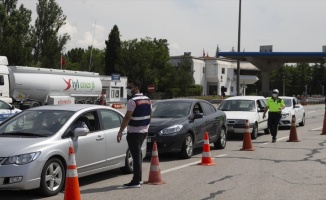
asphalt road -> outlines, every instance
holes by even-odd
[[[109,199],[114,200],[125,200],[130,199],[137,200],[147,199],[182,200],[206,200],[210,199],[239,200],[326,200],[326,148],[326,135],[321,135],[325,111],[325,104],[305,106],[306,114],[306,126],[296,128],[297,135],[300,142],[287,142],[291,129],[281,129],[278,133],[278,139],[276,143],[271,143],[271,136],[262,134],[255,140],[251,140],[255,151],[240,151],[243,144],[241,137],[228,140],[226,148],[222,150],[215,150],[211,144],[211,155],[216,166],[203,166],[199,165],[202,149],[197,149],[193,158],[184,160],[172,154],[159,155],[161,175],[166,184],[158,185],[144,185],[140,188],[125,189],[120,186],[130,181],[132,175],[125,175],[119,169],[79,179],[80,189],[82,199],[97,200]],[[0,199],[6,200],[11,199],[20,200],[35,199],[60,200],[64,199],[64,192],[52,197],[45,198],[37,196],[34,191],[0,191]],[[145,158],[143,165],[143,180],[148,180],[150,164],[150,158]]]

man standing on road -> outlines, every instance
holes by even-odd
[[[278,97],[279,93],[278,89],[274,89],[272,92],[272,97],[269,97],[267,100],[267,105],[264,111],[263,118],[264,120],[266,112],[269,110],[268,117],[268,127],[272,136],[272,141],[273,143],[276,142],[277,133],[278,129],[279,122],[281,118],[281,112],[285,107],[284,100]]]
[[[140,93],[141,83],[137,80],[129,80],[127,87],[127,92],[130,97],[127,104],[127,111],[123,120],[119,131],[117,136],[117,140],[118,144],[121,140],[123,131],[127,126],[127,141],[133,160],[133,177],[130,183],[124,184],[124,188],[125,187],[139,188],[142,183],[142,160],[141,147],[147,135],[148,130],[151,118],[151,111],[152,107],[151,104],[151,100],[146,96]]]

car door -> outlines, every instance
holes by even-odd
[[[105,166],[105,141],[104,132],[97,129],[93,129],[89,126],[90,132],[86,136],[80,137],[79,136],[77,140],[73,141],[73,144],[75,151],[76,162],[78,167],[78,173],[82,173],[93,170],[101,168]],[[96,111],[88,112],[81,115],[78,117],[84,116],[90,121],[97,127],[96,123],[98,123],[98,117]],[[68,128],[72,128],[73,124],[72,122],[72,126]]]
[[[204,142],[204,134],[207,128],[207,117],[203,116],[202,118],[198,118],[193,120],[193,126],[195,134],[195,143],[196,145],[200,144]],[[203,114],[204,114],[204,112],[199,102],[196,102],[193,107],[193,116],[194,116],[196,112]]]
[[[217,136],[218,130],[217,132],[219,125],[220,127],[218,118],[213,117],[216,116],[213,114],[217,111],[216,110],[213,106],[208,103],[204,102],[201,102],[202,107],[204,111],[204,115],[206,119],[206,130],[209,134],[209,141],[214,141],[218,135]]]
[[[104,132],[105,138],[105,158],[107,162],[106,166],[112,166],[117,164],[120,162],[124,162],[125,157],[127,152],[128,146],[126,139],[126,130],[123,131],[123,135],[121,140],[119,144],[117,141],[117,135],[121,125],[122,121],[122,117],[119,113],[112,110],[103,110],[105,109],[101,110],[100,111],[101,130]]]
[[[268,112],[266,112],[266,115],[264,119],[263,116],[264,110],[267,105],[266,104],[266,100],[264,99],[258,99],[256,102],[256,112],[258,112],[258,124],[259,122],[258,126],[260,130],[262,129],[266,129],[268,125],[267,126]]]

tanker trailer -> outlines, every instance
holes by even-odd
[[[20,66],[8,66],[9,76],[9,96],[13,99],[13,103],[16,107],[20,107],[22,109],[44,105],[57,104],[72,104],[76,103],[79,104],[83,103],[88,104],[100,104],[99,97],[102,91],[102,84],[98,73],[79,71],[66,70],[43,68]]]

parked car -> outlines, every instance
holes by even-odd
[[[286,107],[282,110],[282,117],[280,121],[279,126],[284,127],[290,127],[291,125],[292,120],[292,116],[295,115],[296,121],[296,125],[304,126],[305,124],[305,112],[304,108],[300,103],[296,97],[279,96],[284,100],[284,102]]]
[[[78,104],[73,105],[53,105],[36,107],[25,110],[5,121],[0,126],[0,189],[15,189],[25,190],[38,188],[39,192],[44,195],[49,196],[58,194],[63,188],[65,181],[68,158],[68,150],[71,145],[75,151],[75,157],[77,165],[78,177],[81,177],[113,169],[120,168],[127,173],[132,173],[133,169],[132,160],[126,140],[126,132],[123,133],[122,141],[117,143],[117,135],[123,118],[123,114],[112,108],[100,105]],[[87,125],[87,128],[79,127],[75,128],[75,123],[81,121]],[[146,143],[143,144],[142,149],[143,158],[146,154]]]
[[[192,158],[194,148],[203,147],[205,131],[209,133],[209,142],[214,143],[214,147],[218,149],[224,149],[226,145],[226,118],[225,113],[221,111],[217,111],[215,107],[209,102],[204,100],[190,99],[169,99],[167,100],[159,100],[152,104],[152,116],[147,139],[147,151],[149,155],[152,150],[153,142],[156,141],[159,153],[170,152],[179,153],[182,158]]]
[[[250,128],[251,136],[252,139],[257,139],[259,131],[263,130],[265,134],[269,134],[269,130],[267,125],[268,113],[266,113],[266,117],[267,118],[263,119],[263,113],[266,106],[265,97],[261,96],[233,96],[235,97],[230,97],[222,101],[220,105],[218,106],[218,110],[224,111],[227,117],[228,135],[239,134],[244,134],[245,130],[245,124],[246,120],[249,120],[249,124]]]
[[[0,100],[0,123],[19,112],[21,112],[21,110],[16,108],[13,106],[4,101]]]

